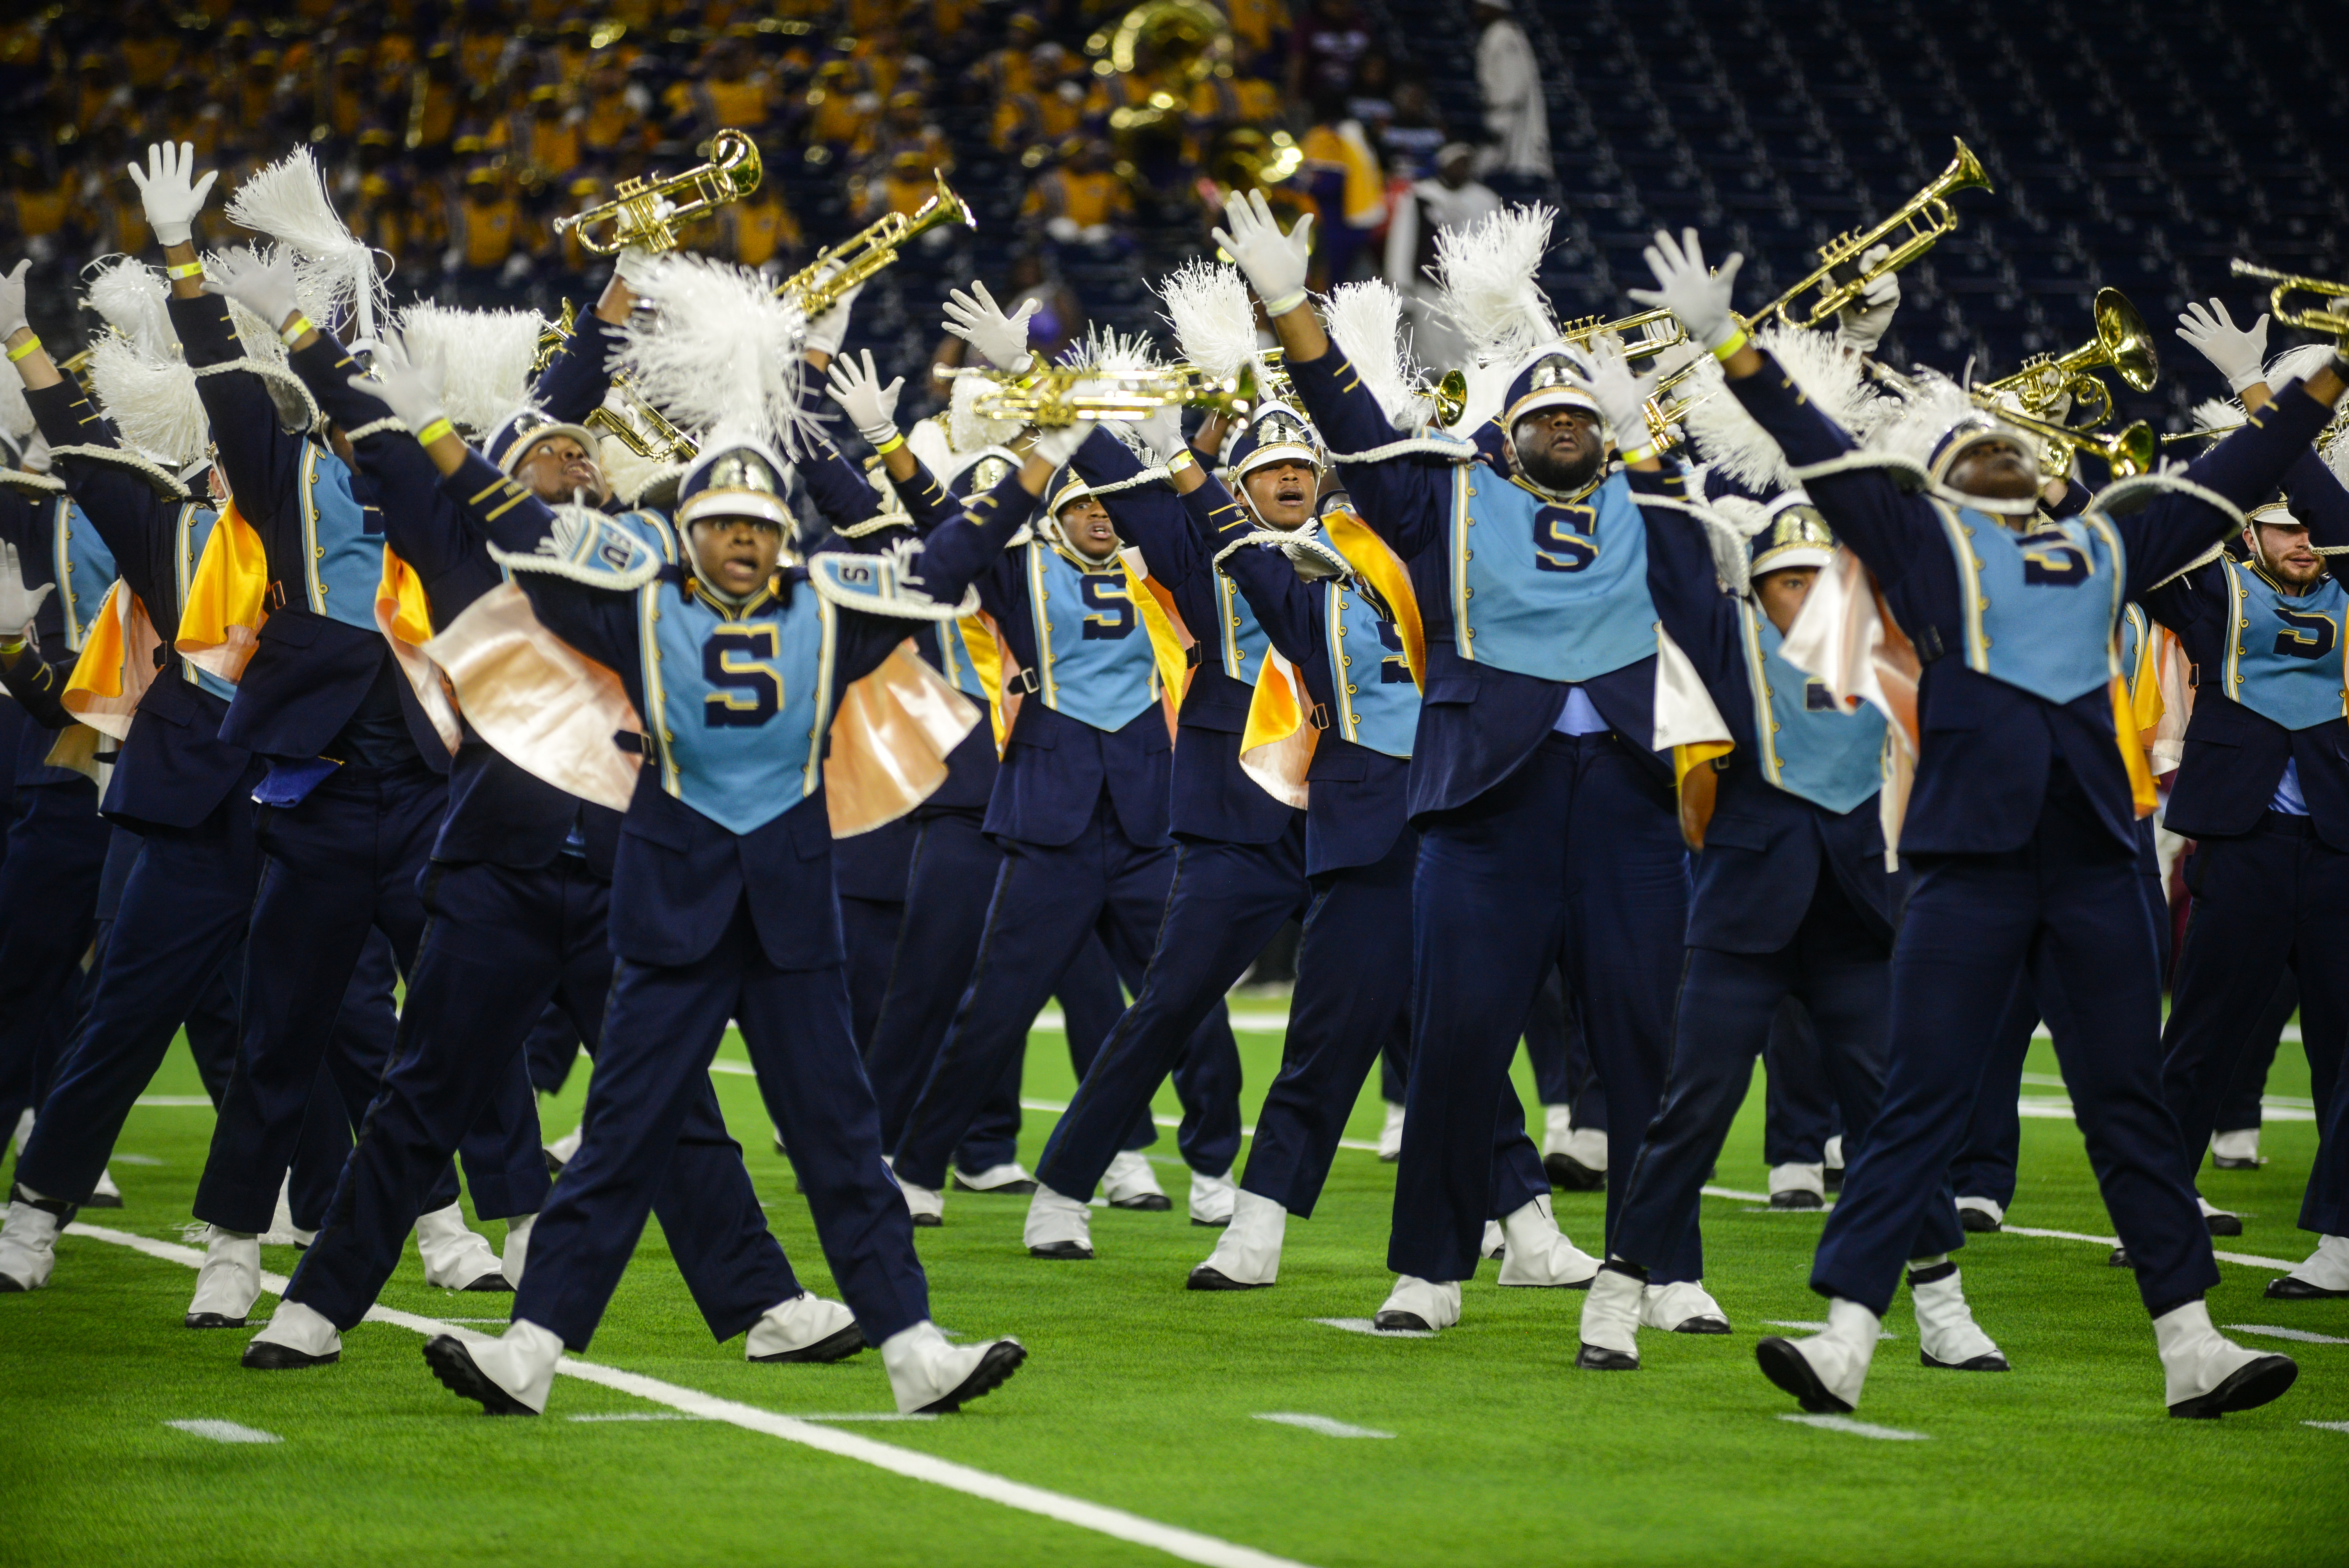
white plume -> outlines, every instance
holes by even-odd
[[[1064,350],[1059,361],[1063,367],[1112,371],[1146,371],[1156,367],[1154,339],[1147,334],[1123,334],[1096,325],[1090,326],[1086,337]]]
[[[1237,267],[1195,259],[1164,280],[1158,291],[1184,358],[1210,381],[1232,377],[1254,360],[1258,351],[1254,306],[1246,284]]]
[[[13,376],[0,377],[0,434],[21,449],[36,431],[36,421],[25,397],[21,378]]]
[[[2245,422],[2246,415],[2240,404],[2231,399],[2212,398],[2198,403],[2191,412],[2192,428],[2195,432],[2221,435],[2239,428]]]
[[[370,251],[337,216],[313,151],[303,146],[248,178],[231,197],[225,213],[233,223],[275,239],[295,255],[296,294],[304,314],[344,337],[355,321],[357,337],[373,339],[388,311],[388,299]]]
[[[721,427],[748,431],[788,457],[822,433],[818,418],[800,407],[802,354],[808,319],[797,305],[774,294],[756,272],[698,256],[674,253],[661,259],[638,293],[657,307],[651,314],[633,313],[621,330],[613,365],[631,377],[644,398],[688,432],[715,431]]]
[[[1918,367],[1912,375],[1910,387],[1878,420],[1866,443],[1870,449],[1912,463],[1920,470],[1928,470],[1943,438],[1962,422],[1990,420],[1994,417],[1975,407],[1964,387],[1938,372]],[[2039,438],[2008,426],[2007,433],[2035,459],[2039,449]]]
[[[1008,445],[1025,428],[1017,420],[987,418],[977,411],[975,402],[1001,385],[989,377],[968,373],[952,378],[948,434],[954,452],[968,455],[991,446]]]
[[[2331,344],[2302,345],[2282,353],[2268,361],[2263,378],[2271,394],[2291,381],[2303,380],[2330,363],[2334,352]]]
[[[1535,280],[1549,242],[1555,210],[1539,203],[1506,208],[1466,228],[1441,230],[1436,237],[1437,260],[1431,273],[1444,291],[1442,308],[1468,339],[1474,356],[1481,362],[1516,364],[1559,331],[1550,306]]]
[[[1426,387],[1425,377],[1413,363],[1402,329],[1402,299],[1392,286],[1381,280],[1340,284],[1321,302],[1320,312],[1326,329],[1398,432],[1415,433],[1433,422],[1435,400]]]
[[[437,359],[446,371],[442,405],[454,424],[468,431],[486,434],[524,404],[528,397],[539,336],[544,324],[535,313],[526,310],[460,310],[419,302],[399,312],[399,325],[410,359],[420,364]]]
[[[167,313],[168,284],[160,273],[130,256],[102,258],[85,272],[88,281],[85,301],[116,332],[135,341],[144,353],[178,355],[178,342]]]
[[[2349,489],[2349,424],[2344,424],[2344,417],[2337,415],[2331,426],[2318,437],[2318,450],[2336,479],[2345,489]]]
[[[941,416],[934,415],[916,422],[905,432],[907,447],[917,460],[943,480],[943,472],[955,462],[956,454],[950,436],[947,428],[947,419]]]
[[[133,338],[109,332],[97,337],[88,367],[98,405],[115,425],[122,441],[177,469],[202,456],[210,441],[209,419],[198,392],[195,373],[180,357],[175,344],[169,355],[150,354]]]
[[[1782,450],[1730,391],[1719,364],[1710,354],[1692,359],[1696,370],[1678,396],[1694,398],[1682,420],[1704,461],[1743,489],[1769,496],[1792,482]],[[1755,345],[1774,356],[1811,404],[1860,442],[1889,414],[1900,414],[1900,406],[1879,394],[1862,374],[1859,360],[1838,346],[1831,333],[1806,332],[1774,323],[1758,333]]]
[[[1490,363],[1473,360],[1463,369],[1467,385],[1464,409],[1459,418],[1449,428],[1456,434],[1471,435],[1501,415],[1515,369],[1514,363],[1506,360]]]

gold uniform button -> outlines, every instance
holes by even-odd
[[[1356,695],[1358,687],[1350,683],[1346,689],[1349,695]]]
[[[1350,656],[1341,655],[1341,665],[1347,667],[1350,667]]]
[[[1464,551],[1464,561],[1473,561],[1473,551]]]
[[[1467,629],[1467,636],[1472,642],[1475,634],[1475,629],[1472,626]]]

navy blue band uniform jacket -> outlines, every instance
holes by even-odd
[[[0,537],[17,550],[22,580],[27,588],[54,587],[36,612],[34,625],[39,646],[38,657],[22,657],[5,673],[5,683],[35,722],[21,728],[16,756],[0,764],[12,767],[16,785],[74,784],[85,777],[74,769],[48,765],[46,759],[60,730],[72,721],[58,705],[91,621],[99,612],[117,569],[102,539],[60,480],[13,469],[0,470]]]

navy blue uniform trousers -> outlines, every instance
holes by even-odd
[[[842,967],[789,971],[774,968],[761,950],[746,903],[740,902],[711,951],[693,964],[665,967],[622,958],[616,966],[586,1106],[585,1136],[532,1233],[529,1261],[512,1315],[554,1331],[573,1351],[585,1351],[636,1247],[655,1200],[667,1193],[688,1131],[710,1094],[709,1069],[730,1017],[738,1022],[769,1114],[783,1138],[834,1280],[871,1345],[929,1317],[926,1282],[915,1251],[910,1214],[882,1159],[876,1108],[854,1039]],[[760,1311],[782,1299],[771,1284]],[[739,1171],[739,1156],[730,1143],[723,1154]]]
[[[0,861],[0,1129],[13,1128],[24,1109],[39,1105],[41,1087],[52,1078],[79,1005],[83,958],[93,940],[98,889],[111,829],[98,814],[96,785],[78,779],[71,782],[16,786],[5,861]]]
[[[1526,1016],[1549,967],[1561,965],[1608,1104],[1609,1235],[1640,1140],[1655,1115],[1666,1067],[1686,923],[1688,877],[1672,792],[1622,739],[1605,734],[1548,736],[1517,770],[1466,806],[1423,820],[1413,898],[1413,1048],[1388,1263],[1396,1273],[1442,1282],[1473,1276],[1485,1219],[1547,1194],[1550,1188],[1506,1076]],[[1698,1277],[1693,1255],[1653,1260],[1658,1284]],[[1495,1102],[1503,1123],[1518,1123],[1501,1171],[1495,1170]]]
[[[326,1221],[285,1292],[345,1329],[361,1319],[398,1263],[407,1232],[423,1206],[418,1193],[465,1135],[500,1109],[534,1027],[550,1009],[561,1016],[572,1039],[597,1048],[614,965],[605,927],[610,885],[568,854],[543,868],[520,869],[485,863],[434,864],[423,888],[429,922],[403,1012],[395,1053],[334,1196]],[[721,1341],[744,1331],[767,1309],[802,1291],[766,1222],[706,1075],[653,1201],[671,1252],[713,1335]],[[541,1210],[547,1193],[543,1167],[528,1212]]]
[[[2230,1081],[2230,1088],[2219,1108],[2215,1124],[2216,1131],[2256,1130],[2263,1125],[2263,1099],[2266,1082],[2281,1043],[2282,1032],[2299,1007],[2297,983],[2289,972],[2280,983]]]
[[[1040,1182],[1066,1197],[1091,1198],[1135,1116],[1146,1112],[1158,1086],[1183,1059],[1190,1042],[1211,1017],[1225,1016],[1225,997],[1286,921],[1306,915],[1314,895],[1305,874],[1305,823],[1302,812],[1294,814],[1281,836],[1265,845],[1182,839],[1157,936],[1142,987],[1108,1037],[1048,1141],[1036,1173]],[[1237,1140],[1220,1166],[1199,1168],[1208,1175],[1224,1175],[1237,1153]]]
[[[906,1181],[934,1190],[943,1186],[949,1159],[987,1097],[1024,1048],[1028,1029],[1089,934],[1098,934],[1122,971],[1143,971],[1165,911],[1177,851],[1171,845],[1141,847],[1127,838],[1104,791],[1083,831],[1064,846],[1007,841],[969,982],[896,1146],[895,1168]],[[1238,1060],[1226,1017],[1217,1008],[1192,1037],[1174,1078],[1185,1111],[1177,1143],[1193,1169],[1219,1175],[1228,1171],[1238,1147]]]
[[[2199,1167],[2234,1078],[2250,1054],[2256,1026],[2288,965],[2297,982],[2313,1087],[2322,1056],[2332,1092],[2316,1094],[2322,1140],[2301,1216],[2302,1228],[2325,1234],[2349,1234],[2349,1154],[2329,1101],[2339,1097],[2340,1027],[2349,1012],[2349,853],[2330,847],[2317,835],[2313,818],[2270,811],[2249,835],[2199,841],[2189,876],[2194,899],[2177,968],[2171,1012],[2164,1034],[2163,1093],[2178,1128],[2189,1171]]]
[[[1799,1002],[1789,1001],[1780,1006],[1762,1053],[1766,1075],[1764,1157],[1766,1166],[1823,1163],[1826,1140],[1845,1130],[1837,1124],[1837,1097],[1815,1025]],[[1878,1086],[1880,1091],[1881,1066],[1879,1054]]]
[[[1882,1106],[1827,1220],[1810,1281],[1819,1295],[1852,1300],[1882,1315],[1909,1260],[1946,1250],[1926,1230],[1947,1204],[1947,1174],[1965,1136],[1997,1025],[2001,1006],[2023,971],[2046,1018],[2111,1222],[2133,1261],[2143,1302],[2156,1315],[2200,1296],[2219,1281],[2172,1116],[2161,1099],[2159,980],[2156,938],[2131,849],[2114,841],[2068,769],[2055,762],[2032,836],[2020,849],[1993,854],[1912,854],[1915,878],[1893,956],[1888,1076]]]
[[[1884,1087],[1889,948],[1882,936],[1863,921],[1822,857],[1805,915],[1787,945],[1764,954],[1689,948],[1678,1003],[1674,1051],[1661,1108],[1640,1145],[1610,1245],[1611,1253],[1644,1266],[1655,1259],[1694,1255],[1701,1271],[1700,1194],[1750,1086],[1753,1066],[1783,1023],[1784,1004],[1792,997],[1807,1011],[1818,1041],[1819,1068],[1847,1128],[1847,1157],[1864,1144]],[[1926,1222],[1939,1242],[1949,1243],[1960,1233],[1947,1197]]]
[[[336,1024],[371,928],[384,934],[402,970],[411,972],[425,922],[418,881],[446,806],[446,780],[419,763],[383,771],[346,765],[318,784],[297,807],[260,809],[254,831],[264,859],[249,928],[239,1058],[220,1113],[193,1209],[199,1218],[233,1232],[265,1230],[296,1144],[321,1062],[327,1062],[355,1117],[371,1099],[386,1064],[389,1040]],[[477,1212],[494,1218],[508,1195],[496,1192],[495,1169],[526,1190],[533,1166],[543,1176],[533,1115],[527,1139],[516,1139],[512,1125],[498,1129],[500,1153],[472,1175]]]

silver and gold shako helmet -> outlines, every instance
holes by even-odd
[[[1302,461],[1319,471],[1327,466],[1327,451],[1312,424],[1299,411],[1282,403],[1268,402],[1226,449],[1225,466],[1236,482],[1257,469],[1285,461]]]
[[[509,477],[532,449],[545,439],[566,435],[576,440],[591,459],[599,459],[600,449],[595,434],[581,425],[558,420],[539,408],[525,407],[507,418],[492,430],[484,445],[484,456]]]
[[[1833,557],[1837,542],[1814,503],[1798,487],[1782,493],[1769,503],[1769,522],[1748,541],[1750,581],[1772,572],[1800,567],[1826,568]]]
[[[1092,494],[1092,490],[1081,478],[1071,465],[1064,465],[1053,474],[1046,490],[1046,503],[1043,510],[1046,521],[1056,524],[1061,510]]]
[[[1021,468],[1021,459],[1004,447],[988,446],[970,457],[967,462],[947,480],[947,489],[955,499],[963,500],[989,491]]]
[[[1504,410],[1500,422],[1505,431],[1512,429],[1517,421],[1535,411],[1559,407],[1577,407],[1597,414],[1600,412],[1582,371],[1562,343],[1554,343],[1537,350],[1523,362],[1512,377],[1503,402]]]
[[[717,518],[748,518],[771,523],[790,536],[793,531],[793,515],[787,498],[791,467],[770,449],[756,442],[736,441],[702,452],[688,468],[678,485],[676,521],[681,530],[697,521]]]

